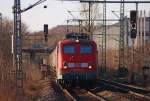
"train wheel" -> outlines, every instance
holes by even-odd
[[[94,81],[95,80],[86,80],[85,83],[87,89],[89,89],[94,88],[94,84],[95,86]]]
[[[61,84],[64,89],[65,87],[65,81],[63,80],[61,80]]]
[[[66,80],[66,87],[69,88],[71,87],[71,81],[70,80]]]
[[[82,79],[79,84],[80,87],[83,88],[85,87],[85,83]]]
[[[75,80],[72,80],[71,83],[71,85],[73,88],[77,86],[76,85]]]
[[[57,84],[61,85],[64,89],[64,87],[63,80],[59,80],[61,79],[57,80]]]
[[[63,88],[67,88],[68,87],[68,83],[67,80],[62,80],[62,84],[61,84]]]
[[[68,88],[72,87],[72,81],[70,79],[68,82]]]

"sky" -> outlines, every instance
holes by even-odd
[[[79,5],[81,4],[74,2],[66,2],[51,0],[47,0],[47,1],[27,11],[23,13],[22,14],[22,22],[26,23],[28,26],[30,31],[35,31],[42,30],[44,24],[49,24],[49,28],[53,27],[57,25],[66,24],[66,22],[67,18],[71,17],[68,13],[67,11],[69,10],[74,11],[78,11],[79,9]],[[13,19],[12,7],[13,7],[14,0],[0,0],[0,13],[2,13],[2,15],[11,19]],[[32,4],[39,0],[20,0],[21,2],[21,8],[23,9],[27,7]],[[44,5],[47,5],[47,8],[44,8]]]
[[[30,31],[36,31],[43,30],[43,25],[45,24],[49,24],[49,28],[55,27],[55,26],[59,25],[66,24],[66,21],[69,17],[71,20],[72,16],[67,12],[68,10],[73,11],[79,11],[80,7],[80,3],[78,2],[70,2],[64,1],[64,2],[56,0],[47,0],[47,1],[31,9],[30,10],[23,13],[22,14],[22,22],[26,23]],[[0,13],[2,13],[2,15],[11,19],[13,19],[12,7],[13,7],[14,0],[0,0]],[[119,4],[107,4],[107,18],[116,19],[117,19],[117,16],[116,16],[110,11],[114,10],[117,15],[119,15]],[[21,8],[23,9],[34,3],[39,0],[20,0],[21,2]],[[135,9],[135,4],[126,4],[125,15],[129,16],[129,10],[131,10]],[[149,4],[140,4],[139,7],[139,9],[144,10],[144,9],[147,10],[147,16],[150,9],[150,8]],[[79,12],[72,12],[75,17],[79,18]],[[101,7],[100,11],[102,12],[102,5],[100,5]],[[47,5],[47,8],[44,8],[44,5]],[[144,1],[148,1],[150,0],[146,0]],[[108,22],[111,23],[113,22]]]

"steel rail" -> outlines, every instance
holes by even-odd
[[[146,93],[150,93],[150,91],[143,88],[132,86],[120,83],[114,81],[102,80],[101,81],[101,82],[110,83],[108,84],[114,85],[119,87],[124,88],[130,91],[135,92],[141,94]]]
[[[88,94],[94,97],[100,101],[112,101],[102,96],[98,95],[95,94],[90,91],[88,91]]]
[[[130,91],[129,92],[130,94],[143,98],[144,98],[150,101],[150,97],[146,95],[137,93]]]
[[[72,101],[77,101],[76,98],[75,98],[70,94],[68,90],[63,88],[59,83],[58,86],[65,95],[67,99],[71,100]]]

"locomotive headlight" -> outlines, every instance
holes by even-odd
[[[77,38],[76,42],[78,43],[79,41]]]
[[[64,69],[67,69],[67,66],[64,66]]]
[[[67,62],[64,62],[64,69],[67,69]]]
[[[89,66],[89,69],[93,68],[91,67],[93,66]]]

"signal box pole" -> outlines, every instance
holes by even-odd
[[[14,15],[14,39],[15,37],[14,44],[15,42],[14,46],[15,45],[14,49],[15,47],[14,53],[15,51],[15,57],[16,73],[16,101],[24,101],[24,97],[23,99],[24,96],[23,91],[24,93],[23,88],[23,76],[22,61],[22,44],[21,29],[21,9],[20,0],[14,0],[14,13],[13,11]]]

